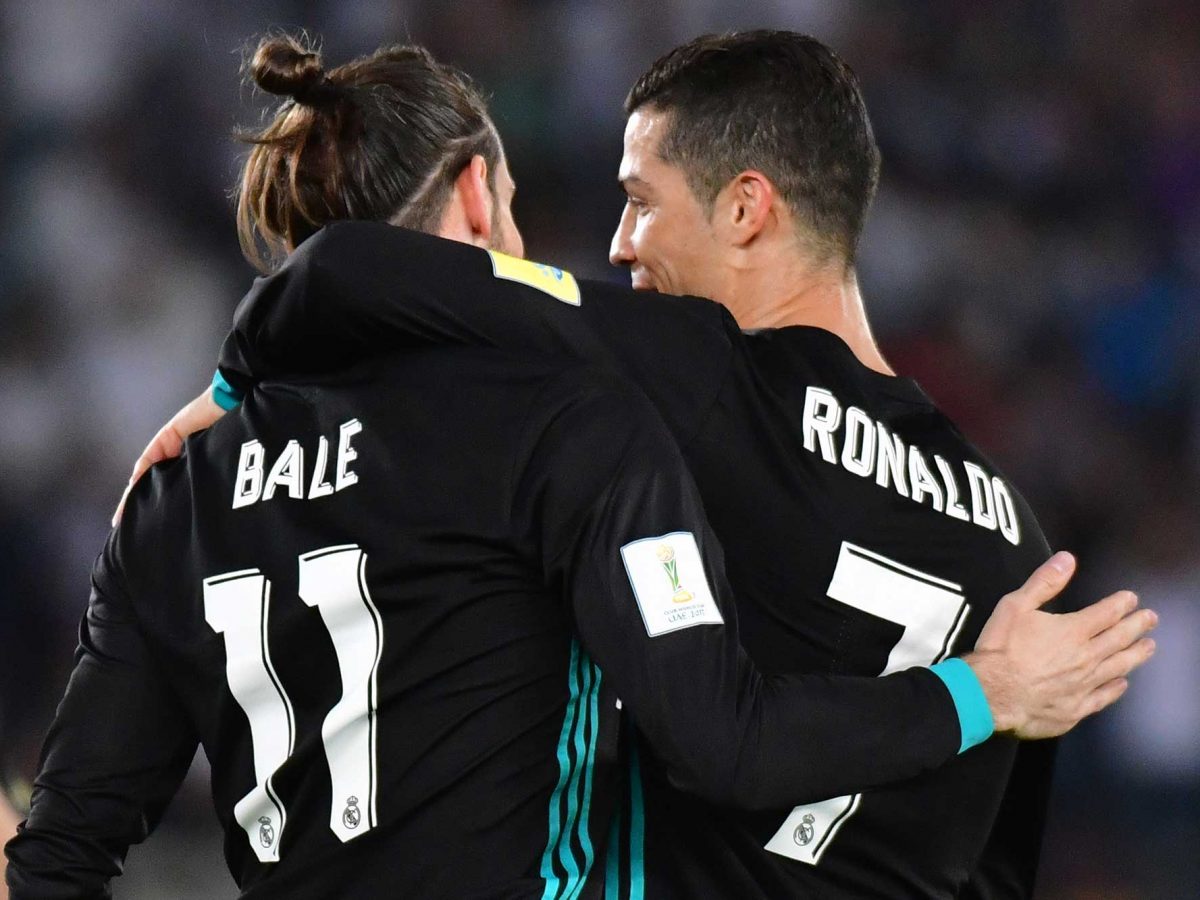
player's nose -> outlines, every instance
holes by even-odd
[[[631,237],[634,216],[628,203],[623,210],[620,220],[611,240],[609,254],[610,263],[615,266],[627,266],[632,264],[636,258],[633,251]]]

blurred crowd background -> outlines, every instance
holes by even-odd
[[[885,353],[901,373],[914,375],[1026,493],[1054,546],[1074,550],[1082,560],[1074,602],[1130,586],[1161,613],[1158,654],[1118,707],[1064,739],[1039,896],[1056,900],[1200,898],[1200,268],[1200,6],[1193,0],[954,0],[886,3],[863,0],[468,0],[204,0],[4,0],[0,7],[0,688],[5,766],[17,781],[32,777],[41,738],[68,672],[91,567],[132,462],[162,421],[208,382],[229,316],[253,275],[236,248],[230,195],[243,149],[230,138],[234,126],[255,124],[266,105],[238,80],[241,49],[268,26],[305,26],[322,37],[330,64],[392,42],[417,41],[472,74],[490,94],[519,188],[515,209],[530,255],[592,277],[623,279],[605,260],[622,201],[616,181],[626,89],[655,56],[703,31],[770,26],[809,31],[839,50],[862,79],[884,156],[883,185],[862,246],[860,276]],[[159,834],[133,853],[118,898],[233,897],[200,760]]]

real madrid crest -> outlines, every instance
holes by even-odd
[[[810,813],[806,813],[803,817],[800,824],[796,827],[793,833],[793,838],[796,844],[800,846],[806,846],[812,841],[815,834],[814,823],[816,818]]]
[[[361,812],[358,806],[358,798],[354,796],[347,797],[347,804],[343,812],[342,821],[345,828],[353,830],[357,828],[361,822]]]
[[[275,839],[275,834],[271,818],[267,816],[261,816],[258,820],[260,826],[259,831],[259,838],[261,845],[265,848],[271,847]]]

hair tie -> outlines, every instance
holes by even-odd
[[[292,94],[293,99],[300,104],[310,106],[317,106],[330,104],[340,100],[344,93],[343,88],[323,74],[320,78],[299,86]]]

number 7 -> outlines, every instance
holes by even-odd
[[[905,627],[904,632],[892,650],[880,676],[916,666],[929,666],[947,657],[970,611],[959,585],[922,572],[845,541],[826,595],[835,600]],[[862,795],[854,794],[795,807],[764,849],[815,866],[842,825],[857,811]]]

